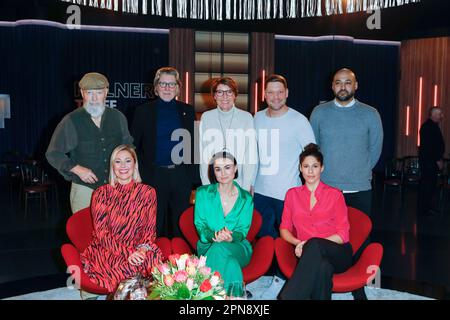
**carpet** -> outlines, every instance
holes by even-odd
[[[251,292],[253,296],[248,300],[275,300],[285,281],[277,277],[264,276],[246,286],[247,290]],[[27,294],[3,299],[6,300],[81,300],[80,295],[78,290],[65,287],[55,289]],[[368,300],[433,300],[433,299],[408,293],[393,290],[370,287],[365,287],[365,290]],[[351,293],[332,294],[332,300],[353,300]],[[99,296],[97,300],[104,300],[107,296]]]

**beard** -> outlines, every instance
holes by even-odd
[[[334,94],[334,97],[340,101],[344,101],[343,102],[351,100],[355,95],[355,92],[353,91],[348,92],[347,90],[342,90],[337,93]],[[340,93],[344,93],[343,92],[347,93],[344,95],[340,95]]]
[[[274,104],[270,104],[270,108],[276,111],[277,111],[283,108],[286,104],[286,100],[283,100],[279,102]]]
[[[105,109],[105,104],[103,103],[98,103],[94,104],[87,102],[84,106],[84,107],[86,110],[91,116],[91,117],[96,118],[101,117]]]
[[[354,96],[355,91],[349,92],[345,90],[342,90],[337,93],[337,95],[335,92],[335,98],[340,101],[345,102],[351,100]],[[347,93],[344,95],[340,95],[340,93]]]

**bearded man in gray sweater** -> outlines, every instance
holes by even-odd
[[[355,99],[354,96],[358,86],[355,74],[352,70],[344,68],[337,71],[334,75],[332,85],[335,99],[315,107],[309,119],[314,132],[317,144],[319,145],[324,156],[324,171],[321,178],[325,183],[343,191],[347,205],[358,209],[371,216],[372,194],[371,188],[372,170],[378,161],[381,153],[383,141],[383,130],[380,115],[376,109]],[[356,260],[369,241],[367,240],[355,255]],[[360,296],[357,298],[365,298]]]

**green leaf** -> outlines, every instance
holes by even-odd
[[[147,299],[152,300],[156,300],[160,299],[160,297],[159,292],[155,291],[152,291],[147,298]]]
[[[211,296],[211,292],[209,291],[207,292],[200,292],[192,299],[195,300],[205,300],[206,297]]]
[[[190,292],[186,285],[184,283],[178,290],[177,295],[179,298],[180,299],[189,299],[190,297]]]

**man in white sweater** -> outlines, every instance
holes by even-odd
[[[288,107],[286,103],[289,93],[286,79],[280,75],[270,75],[265,82],[265,99],[268,105],[267,109],[258,112],[255,116],[255,126],[258,138],[259,168],[255,184],[254,207],[263,215],[263,223],[258,236],[270,235],[275,238],[279,236],[279,227],[283,209],[285,194],[291,188],[302,184],[299,174],[299,156],[305,146],[311,143],[315,143],[314,133],[307,118],[297,111]]]
[[[208,164],[215,153],[225,150],[232,154],[235,157],[238,164],[238,177],[235,181],[244,189],[252,193],[254,181],[256,174],[258,158],[256,136],[253,117],[250,113],[237,108],[235,102],[238,92],[238,87],[236,83],[232,78],[226,77],[216,79],[213,83],[211,92],[217,104],[217,108],[203,113],[200,122],[199,132],[200,160],[200,175],[203,186],[210,183],[208,176]]]

